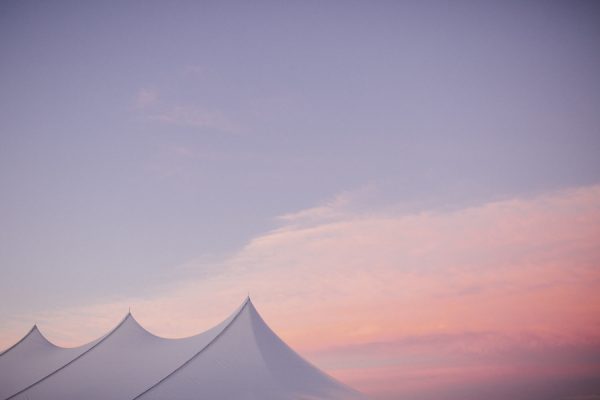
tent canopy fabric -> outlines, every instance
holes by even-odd
[[[111,331],[94,341],[76,348],[61,348],[47,341],[35,325],[24,338],[0,354],[0,400],[105,400],[109,399],[136,400],[246,399],[275,400],[352,400],[365,399],[362,395],[325,374],[304,360],[283,342],[266,324],[248,297],[241,306],[223,322],[205,332],[184,339],[167,339],[156,336],[146,330],[129,314]]]

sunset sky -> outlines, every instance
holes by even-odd
[[[137,320],[156,335],[181,338],[204,330],[226,318],[249,294],[264,319],[287,343],[320,368],[377,400],[543,400],[599,400],[600,392],[600,5],[593,1],[464,2],[428,1],[147,1],[101,2],[0,1],[0,351],[20,339],[35,323],[53,343],[71,347],[95,339],[116,325],[130,307]]]

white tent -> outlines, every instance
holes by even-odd
[[[25,337],[0,355],[0,399],[39,400],[185,400],[189,399],[222,400],[242,400],[246,399],[267,400],[348,400],[365,399],[362,395],[328,376],[304,360],[283,342],[264,322],[248,298],[237,311],[216,327],[192,337],[181,339],[167,339],[158,337],[147,331],[129,314],[111,331],[99,339],[77,348],[61,348],[47,341],[35,326]]]

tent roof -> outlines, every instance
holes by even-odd
[[[223,322],[205,332],[184,339],[167,339],[156,336],[146,330],[129,314],[112,330],[101,338],[82,346],[69,349],[53,345],[34,327],[23,339],[0,355],[0,399],[62,399],[103,399],[194,399],[199,397],[213,399],[360,399],[361,395],[326,375],[304,360],[279,339],[261,318],[248,297],[241,306]]]

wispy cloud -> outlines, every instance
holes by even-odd
[[[204,129],[211,129],[233,133],[239,131],[239,127],[224,115],[221,111],[215,110],[210,110],[202,107],[194,106],[175,106],[168,107],[156,113],[149,115],[147,119],[162,123]]]
[[[143,121],[157,122],[161,124],[213,130],[232,133],[236,133],[240,131],[240,127],[225,115],[223,111],[194,104],[174,104],[162,99],[158,90],[154,88],[142,88],[136,93],[133,104],[133,108]]]
[[[358,189],[341,192],[322,204],[312,207],[278,216],[277,220],[284,224],[284,229],[296,229],[300,226],[315,225],[321,225],[332,222],[336,220],[350,219],[361,215],[364,211],[366,202],[376,194],[376,185],[370,184],[358,188]]]

